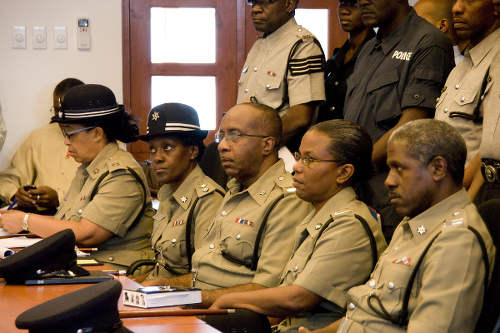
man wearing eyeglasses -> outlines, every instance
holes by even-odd
[[[176,278],[155,280],[146,284],[158,284],[191,286],[202,289],[203,306],[210,306],[218,296],[231,292],[255,290],[278,285],[281,272],[292,251],[295,228],[306,217],[313,207],[296,196],[291,174],[285,170],[283,161],[278,158],[278,149],[282,130],[280,118],[274,110],[264,105],[244,103],[235,106],[228,111],[223,118],[216,138],[223,168],[231,179],[227,186],[228,190],[216,215],[204,238],[204,245],[195,251],[192,260],[193,273]]]
[[[14,155],[9,167],[0,173],[0,200],[3,206],[17,199],[17,208],[23,210],[40,214],[53,214],[59,203],[63,198],[75,174],[78,164],[66,154],[67,149],[64,143],[64,138],[57,123],[51,123],[34,130],[20,146]],[[67,78],[58,83],[53,92],[53,107],[50,112],[57,112],[60,108],[65,93],[72,87],[83,84],[82,81],[72,78]]]
[[[381,213],[385,237],[389,240],[395,227],[401,219],[391,208],[383,182],[387,171],[385,163],[387,140],[393,131],[405,123],[416,119],[433,117],[436,100],[454,64],[454,54],[450,40],[436,28],[417,15],[409,5],[408,0],[358,0],[363,23],[370,27],[379,27],[376,37],[366,43],[359,55],[353,73],[347,81],[347,90],[344,108],[344,119],[360,124],[368,131],[374,143],[372,159],[378,170],[371,182],[375,196],[372,205]]]
[[[311,123],[318,102],[325,100],[324,83],[324,57],[322,49],[313,35],[306,29],[295,22],[294,15],[298,0],[248,0],[255,29],[263,34],[254,44],[248,55],[238,83],[238,94],[237,103],[249,102],[252,96],[256,98],[259,103],[267,105],[277,110],[282,118],[283,124],[283,138],[282,142],[294,152],[300,143],[300,138]]]

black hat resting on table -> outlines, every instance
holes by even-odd
[[[68,269],[76,265],[75,240],[74,232],[70,229],[65,229],[30,246],[0,261],[0,276],[4,278],[8,284],[23,284],[27,280],[38,279],[40,275],[49,272]]]
[[[120,319],[117,304],[122,288],[121,283],[115,280],[111,280],[93,285],[56,298],[27,310],[18,316],[15,323],[18,328],[23,329],[29,329],[30,333],[54,332],[63,333],[72,333],[83,332],[102,333],[107,332],[118,333],[133,332],[123,327]]]
[[[165,103],[155,107],[149,112],[148,117],[146,134],[139,136],[139,140],[148,141],[155,137],[172,135],[189,136],[204,139],[207,135],[208,131],[201,130],[198,115],[195,109],[190,106],[180,103]]]

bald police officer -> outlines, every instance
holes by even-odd
[[[279,160],[277,154],[281,132],[281,121],[276,111],[264,105],[243,103],[235,106],[229,110],[223,118],[216,139],[220,142],[218,147],[225,172],[232,178],[227,185],[228,190],[204,239],[204,245],[195,251],[192,262],[193,268],[192,273],[176,278],[152,280],[144,283],[148,285],[156,284],[187,285],[203,289],[203,302],[205,306],[210,306],[218,296],[234,291],[254,290],[276,286],[279,282],[281,272],[292,251],[295,228],[313,208],[309,204],[296,197],[290,174],[285,171],[283,161]]]
[[[300,137],[311,123],[317,102],[325,100],[323,77],[324,54],[314,36],[307,30],[295,22],[294,15],[298,0],[248,0],[248,4],[252,6],[251,14],[255,29],[264,33],[255,43],[249,53],[242,70],[239,82],[237,103],[249,102],[252,96],[256,98],[259,103],[267,105],[279,111],[283,121],[283,143],[295,151],[300,143]]]
[[[336,323],[340,326],[339,332],[472,332],[480,313],[485,289],[492,273],[491,269],[495,256],[495,248],[487,228],[462,186],[466,149],[463,138],[450,124],[432,119],[425,119],[407,123],[392,134],[389,140],[387,153],[390,172],[385,182],[390,192],[391,203],[404,218],[399,225],[389,246],[380,258],[367,284],[350,289],[348,293],[348,310],[344,320]]]

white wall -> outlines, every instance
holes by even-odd
[[[122,77],[122,55],[121,0],[0,0],[0,106],[8,131],[6,141],[0,155],[0,170],[4,169],[18,146],[31,130],[49,122],[53,88],[58,82],[67,77],[75,77],[87,83],[98,83],[106,85],[113,90],[119,103],[123,102]],[[76,25],[78,17],[88,17],[91,30],[91,50],[81,51],[76,48]],[[47,30],[47,48],[42,50],[32,49],[32,29],[34,25],[45,26]],[[12,29],[13,25],[25,25],[27,37],[26,49],[12,49]],[[68,49],[54,49],[53,26],[66,26],[68,38]]]

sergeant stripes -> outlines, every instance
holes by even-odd
[[[289,62],[289,66],[290,72],[292,76],[297,76],[309,74],[323,71],[323,58],[321,54],[316,56],[312,56],[307,58],[299,59],[291,59]]]

